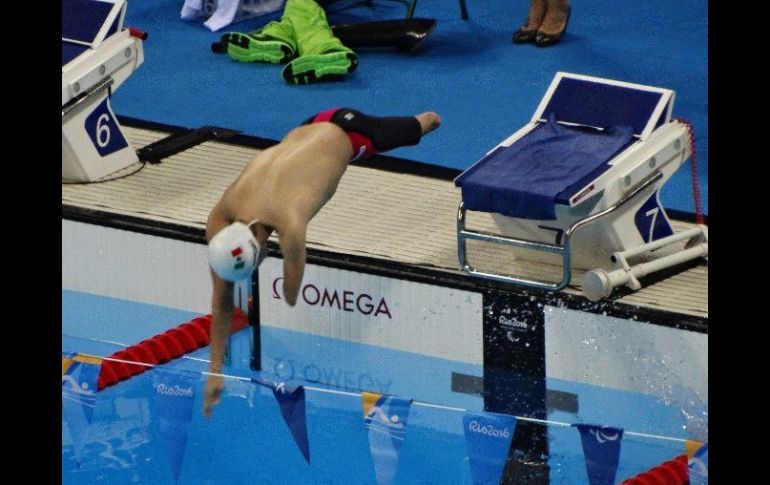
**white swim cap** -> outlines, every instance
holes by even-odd
[[[219,277],[227,281],[236,282],[249,277],[256,268],[259,260],[260,246],[250,229],[245,223],[235,222],[220,231],[208,242],[208,259],[211,268]]]

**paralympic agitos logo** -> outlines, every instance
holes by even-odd
[[[301,300],[307,305],[333,308],[348,312],[356,312],[377,317],[382,315],[392,320],[392,315],[385,297],[375,298],[365,293],[357,293],[353,291],[324,288],[320,288],[310,283],[302,286],[300,293]],[[280,289],[280,284],[284,277],[274,278],[272,285],[272,298],[277,299],[283,299]]]

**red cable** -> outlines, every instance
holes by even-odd
[[[98,380],[98,391],[144,372],[150,367],[141,364],[153,365],[162,364],[210,344],[210,338],[211,314],[201,317],[196,317],[191,321],[183,324],[112,354],[109,358],[130,362],[119,362],[103,359]],[[237,332],[248,325],[247,315],[236,307],[233,317],[231,333]]]
[[[683,454],[675,458],[627,480],[623,481],[620,485],[685,485],[689,483],[688,460],[687,455]]]
[[[694,129],[691,123],[686,119],[679,117],[674,117],[673,119],[685,125],[688,129],[689,143],[691,151],[691,177],[692,181],[695,210],[696,223],[701,224],[705,224],[705,219],[703,215],[701,201],[701,194],[697,170],[697,158]]]

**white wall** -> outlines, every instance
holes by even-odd
[[[295,307],[291,308],[282,300],[282,260],[268,258],[260,268],[260,305],[263,324],[303,332],[478,365],[483,364],[482,311],[482,294],[402,280],[307,264],[303,281],[303,287]]]
[[[632,320],[627,320],[546,305],[545,316],[547,376],[551,377],[651,395],[674,401],[691,398],[686,395],[692,393],[704,404],[708,405],[708,334],[683,330]]]
[[[281,296],[282,259],[268,258],[260,268],[260,299],[262,324],[478,365],[483,364],[482,313],[482,295],[478,293],[312,265],[307,265],[302,292],[295,308],[287,307]],[[627,320],[546,305],[545,318],[547,376],[556,378],[676,399],[682,388],[692,391],[702,403],[708,404],[708,335],[631,320]],[[62,288],[207,314],[210,310],[211,285],[204,245],[180,241],[62,219]],[[336,293],[337,300],[328,299]]]
[[[211,284],[206,255],[206,246],[197,244],[62,219],[62,289],[70,290],[123,299],[206,314],[210,312]]]
[[[483,363],[482,318],[482,294],[308,264],[305,271],[303,291],[295,308],[288,307],[281,298],[282,288],[279,280],[274,294],[273,283],[282,276],[282,260],[268,257],[260,268],[260,301],[263,324],[304,332],[479,365]],[[206,314],[210,312],[211,284],[204,245],[62,219],[62,288],[66,289]],[[323,300],[324,290],[330,298],[336,293],[336,300]]]

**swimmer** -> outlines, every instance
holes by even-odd
[[[406,117],[375,117],[347,108],[324,111],[312,117],[286,135],[280,143],[260,152],[225,191],[222,197],[210,212],[207,223],[208,258],[213,282],[210,374],[221,374],[226,344],[230,331],[233,309],[233,283],[249,278],[267,254],[267,242],[273,231],[277,233],[283,260],[283,295],[288,305],[294,306],[301,286],[306,259],[306,232],[309,222],[334,194],[341,178],[350,162],[403,146],[417,145],[422,137],[440,126],[441,119],[435,112],[428,112]],[[207,380],[204,397],[204,416],[209,417],[213,408],[219,401],[225,383],[220,375],[211,375]]]

